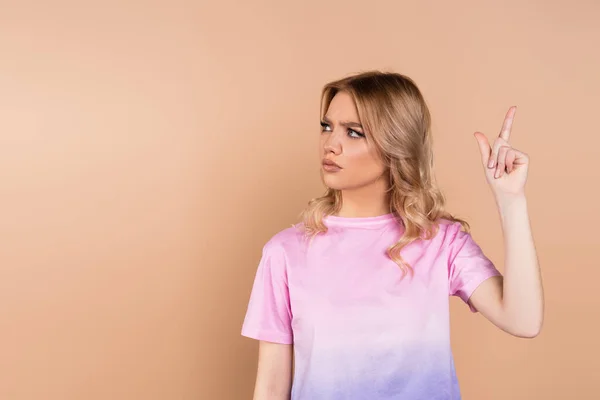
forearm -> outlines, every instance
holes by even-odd
[[[522,195],[497,199],[504,237],[505,255],[505,265],[502,303],[505,320],[515,332],[519,332],[522,336],[531,337],[536,336],[539,332],[543,323],[544,305],[543,289],[541,279],[541,275],[529,218],[526,196]]]

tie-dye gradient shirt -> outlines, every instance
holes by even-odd
[[[449,295],[459,296],[475,312],[468,300],[475,289],[485,280],[500,273],[459,223],[444,221],[433,239],[413,242],[403,249],[401,255],[414,269],[414,276],[407,275],[402,280],[402,270],[387,256],[386,249],[398,240],[404,229],[393,213],[374,217],[354,218],[327,216],[324,221],[329,229],[311,240],[305,238],[301,226],[288,228],[277,233],[265,245],[257,270],[241,334],[259,340],[294,345],[294,375],[291,400],[451,400],[461,399],[450,342]]]

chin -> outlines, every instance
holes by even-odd
[[[337,177],[322,172],[321,175],[321,179],[324,185],[329,188],[332,189],[337,190],[341,190],[345,189],[345,187],[344,182]]]
[[[329,176],[326,174],[322,177],[322,181],[326,187],[336,190],[344,190],[348,189],[353,185],[349,185],[344,179],[340,179],[340,177],[334,176]]]

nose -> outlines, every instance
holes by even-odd
[[[326,153],[333,153],[337,155],[341,154],[341,142],[338,135],[334,132],[331,132],[324,144],[324,149]]]

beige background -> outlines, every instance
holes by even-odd
[[[292,224],[309,199],[322,193],[317,154],[319,90],[326,81],[371,68],[399,71],[413,77],[424,92],[434,117],[437,176],[452,212],[471,221],[475,238],[502,270],[502,234],[493,199],[484,179],[473,131],[496,135],[509,105],[518,105],[512,144],[532,157],[528,188],[531,216],[547,294],[547,313],[543,334],[533,341],[508,337],[456,299],[452,299],[452,338],[464,399],[598,399],[600,386],[598,266],[598,168],[600,84],[600,4],[595,1],[307,1],[301,2],[115,1],[0,1],[0,400],[250,399],[254,380],[257,344],[239,334],[262,244],[276,232]]]

